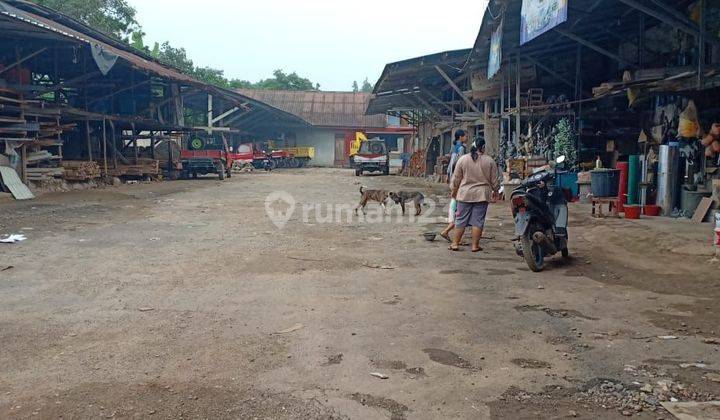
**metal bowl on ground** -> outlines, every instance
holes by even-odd
[[[429,232],[423,234],[426,241],[433,242],[437,237],[437,233]]]

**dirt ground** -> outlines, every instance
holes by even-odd
[[[46,195],[31,202],[0,203],[0,233],[25,233],[27,242],[0,246],[0,418],[380,418],[403,419],[456,418],[671,418],[659,405],[663,400],[714,400],[720,395],[720,326],[720,265],[712,257],[709,226],[669,220],[591,220],[587,206],[572,205],[571,261],[552,261],[545,272],[533,275],[512,247],[513,225],[505,204],[492,207],[482,254],[450,253],[445,242],[425,242],[422,233],[441,231],[444,209],[428,207],[422,220],[396,215],[381,221],[375,205],[370,205],[368,217],[334,220],[326,205],[356,205],[360,186],[424,191],[429,200],[447,204],[445,187],[400,177],[354,177],[350,170],[308,169],[237,175],[223,183],[212,178]],[[266,196],[275,191],[288,191],[296,201],[293,216],[281,230],[266,215]],[[272,212],[293,210],[291,203],[270,202]]]

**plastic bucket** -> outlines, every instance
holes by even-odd
[[[578,175],[576,172],[559,172],[557,175],[557,186],[565,190],[569,190],[571,193],[573,198],[577,198],[579,196]]]
[[[660,215],[660,207],[656,205],[645,205],[643,213],[647,216],[656,217]]]
[[[593,197],[618,197],[619,191],[621,170],[597,170],[595,171],[591,171],[591,186]]]
[[[627,219],[631,219],[635,220],[640,219],[641,215],[641,210],[643,209],[639,206],[633,205],[626,205],[624,206],[625,214],[625,218]]]

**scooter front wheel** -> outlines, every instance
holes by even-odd
[[[535,243],[526,233],[521,239],[523,251],[523,255],[526,262],[531,271],[536,272],[541,272],[544,268],[544,252],[541,245]]]

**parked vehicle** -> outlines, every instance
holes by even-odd
[[[188,142],[189,150],[181,150],[181,160],[182,170],[181,175],[183,179],[196,178],[200,175],[204,175],[212,173],[217,174],[220,180],[231,177],[233,160],[226,142],[224,138],[220,139],[204,139],[200,137],[195,137]]]
[[[274,150],[269,152],[253,143],[247,143],[239,146],[235,159],[245,163],[252,163],[256,169],[272,170],[278,168],[298,168],[306,166],[315,156],[315,148],[311,147],[297,147]]]
[[[235,156],[236,160],[242,163],[251,163],[255,169],[260,169],[268,171],[274,169],[274,165],[269,155],[262,150],[256,147],[254,143],[246,143],[240,145]]]
[[[523,181],[517,189],[511,194],[511,205],[516,228],[517,242],[516,249],[518,254],[524,258],[530,269],[534,272],[541,272],[545,266],[545,258],[561,253],[564,258],[569,257],[568,242],[568,201],[564,190],[555,185],[557,169],[566,159],[563,155],[556,162],[554,168],[542,170]]]
[[[385,175],[389,175],[390,169],[390,160],[387,146],[384,140],[376,138],[367,141],[363,141],[358,152],[354,157],[353,161],[355,168],[355,172],[356,176],[361,176],[365,172],[381,172]]]
[[[315,152],[316,152],[314,147],[292,147],[284,149],[295,159],[297,166],[293,166],[301,168],[307,166],[311,160],[315,158]]]

